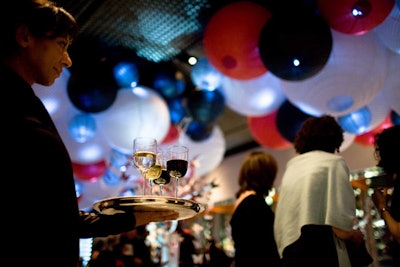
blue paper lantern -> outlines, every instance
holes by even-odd
[[[96,124],[95,120],[90,114],[82,113],[74,116],[70,121],[68,128],[69,133],[73,139],[79,143],[84,143],[91,139],[95,136],[96,132]]]
[[[221,86],[222,82],[223,75],[214,68],[210,63],[206,57],[200,59],[199,60],[196,65],[193,66],[191,70],[191,77],[193,84],[201,89],[205,89],[212,90],[216,89]]]
[[[372,119],[372,116],[370,111],[368,107],[364,107],[362,108],[357,110],[346,115],[338,117],[337,120],[340,125],[343,129],[345,131],[349,133],[359,135],[364,133],[367,131]]]
[[[137,86],[139,81],[139,73],[136,65],[132,62],[120,62],[114,66],[113,71],[114,76],[118,84],[121,88],[127,88],[132,87],[132,88]]]
[[[392,110],[390,114],[391,122],[395,125],[400,125],[400,115],[394,111]]]

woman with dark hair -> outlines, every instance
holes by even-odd
[[[345,242],[349,241],[361,245],[363,241],[363,235],[361,231],[353,229],[356,209],[354,192],[349,179],[349,169],[343,158],[335,153],[339,152],[340,147],[343,141],[343,130],[332,116],[325,115],[320,117],[310,117],[303,123],[294,140],[294,147],[298,155],[288,161],[282,180],[275,215],[274,233],[279,252],[283,262],[283,266],[334,267],[351,266]]]
[[[274,157],[267,153],[262,151],[253,151],[246,156],[242,164],[239,174],[239,189],[236,194],[237,200],[235,204],[235,208],[230,222],[233,241],[234,241],[235,251],[234,262],[236,267],[250,266],[254,267],[259,266],[269,266],[274,267],[281,266],[279,257],[273,233],[274,214],[271,208],[266,202],[266,197],[272,188],[277,173],[278,167],[277,163]]]
[[[380,213],[381,218],[384,220],[388,230],[392,234],[392,239],[388,245],[393,258],[393,266],[400,266],[400,178],[400,125],[395,125],[380,132],[375,137],[374,143],[375,149],[375,155],[378,161],[377,165],[383,169],[385,173],[393,178],[393,191],[390,197],[387,193],[387,188],[376,188],[372,196],[372,199],[376,207]]]

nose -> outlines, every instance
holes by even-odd
[[[68,68],[72,66],[72,61],[70,57],[68,52],[66,50],[63,55],[62,62],[62,63],[64,66],[64,67]]]

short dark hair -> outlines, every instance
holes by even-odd
[[[388,174],[400,174],[400,125],[395,125],[385,129],[379,133],[375,134],[374,139],[375,154],[378,161],[378,166],[383,168],[384,171]]]
[[[5,5],[5,12],[10,13],[6,18],[2,18],[0,24],[0,28],[4,37],[0,45],[1,60],[13,54],[19,49],[15,39],[15,33],[19,26],[26,25],[27,27],[34,36],[40,38],[54,38],[62,36],[67,36],[72,40],[75,38],[79,31],[77,23],[73,16],[63,8],[56,5],[53,2],[47,1],[43,3],[39,3],[34,1],[27,1],[25,0]]]
[[[278,165],[276,159],[271,155],[263,151],[252,151],[247,154],[242,164],[241,168],[239,172],[239,190],[236,194],[237,198],[242,193],[247,190],[254,190],[258,195],[267,196],[269,192],[273,185],[278,169]]]
[[[335,118],[329,115],[323,115],[320,117],[311,117],[305,120],[296,134],[293,144],[295,149],[297,153],[301,154],[315,150],[319,150],[332,153],[339,152],[340,147],[344,140],[343,133],[344,131],[335,119]]]

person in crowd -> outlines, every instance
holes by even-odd
[[[375,188],[372,197],[374,204],[379,212],[382,219],[384,220],[388,230],[392,236],[393,240],[390,241],[389,245],[393,260],[393,266],[400,266],[400,178],[400,125],[396,125],[385,129],[381,132],[375,135],[374,143],[375,149],[375,154],[378,161],[377,165],[382,168],[385,173],[393,178],[393,190],[390,199],[387,193],[387,188]]]
[[[273,156],[263,151],[251,151],[245,158],[241,166],[238,179],[239,189],[236,195],[237,199],[232,216],[230,221],[232,238],[234,242],[235,251],[234,260],[235,267],[250,266],[254,267],[259,266],[281,266],[280,260],[273,233],[274,214],[271,207],[267,204],[265,199],[273,185],[277,173],[278,167],[277,162]]]
[[[195,245],[195,238],[188,228],[187,229],[184,225],[184,221],[179,221],[176,230],[179,235],[180,242],[179,249],[179,267],[191,267],[195,266],[194,260],[193,256],[194,257],[197,253]]]
[[[79,259],[79,239],[97,236],[105,236],[131,230],[138,226],[154,221],[175,220],[179,213],[167,211],[117,213],[113,215],[97,214],[79,209],[75,187],[71,160],[67,150],[46,108],[33,91],[32,85],[36,83],[45,86],[51,86],[60,75],[63,69],[71,66],[72,62],[67,50],[78,32],[78,25],[73,16],[64,9],[48,1],[13,0],[4,2],[2,6],[3,15],[0,20],[0,27],[3,37],[0,43],[0,75],[2,82],[2,98],[4,102],[2,106],[2,130],[5,143],[3,147],[4,157],[2,161],[3,170],[11,175],[3,180],[2,188],[8,191],[8,194],[2,194],[2,209],[3,227],[9,234],[3,237],[7,244],[3,254],[10,258],[18,259],[19,266],[40,266],[77,267]],[[40,241],[23,252],[17,249],[28,234],[30,240]]]
[[[296,134],[293,144],[297,155],[288,161],[280,186],[275,214],[274,233],[280,255],[282,259],[283,266],[315,266],[336,267],[351,266],[350,258],[346,248],[346,242],[352,242],[365,247],[363,233],[359,230],[353,229],[356,217],[355,212],[356,206],[354,192],[349,179],[349,169],[342,156],[335,154],[340,152],[340,147],[344,139],[343,130],[334,118],[328,114],[320,117],[311,117],[305,120]]]

